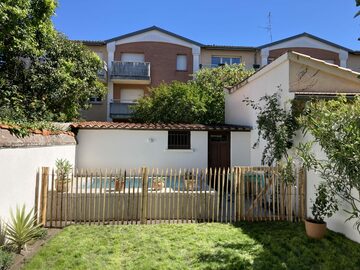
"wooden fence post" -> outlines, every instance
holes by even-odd
[[[142,170],[142,198],[141,203],[142,201],[141,208],[141,224],[146,224],[147,222],[147,211],[148,185],[148,169],[147,167],[143,167]]]
[[[49,169],[49,167],[42,167],[41,189],[40,202],[40,222],[44,227],[46,224],[47,204],[48,190]]]
[[[34,210],[34,225],[38,224],[39,220],[39,207],[38,203],[39,197],[39,186],[40,174],[40,170],[38,169],[36,173],[35,190]]]

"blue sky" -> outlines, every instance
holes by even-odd
[[[352,49],[360,50],[360,43],[357,39],[360,35],[360,18],[354,19],[353,17],[357,10],[354,0],[201,0],[139,0],[135,1],[121,0],[59,0],[59,6],[53,19],[56,28],[72,39],[103,40],[155,25],[204,44],[256,46],[270,42],[269,34],[264,28],[268,23],[267,15],[270,11],[272,15],[272,29],[273,41],[304,32],[312,34]]]

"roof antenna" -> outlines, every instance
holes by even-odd
[[[268,15],[268,25],[265,27],[260,27],[264,29],[268,32],[270,38],[270,42],[274,41],[273,40],[272,33],[272,27],[271,16],[271,12],[269,12]]]

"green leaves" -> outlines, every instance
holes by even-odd
[[[56,7],[56,0],[19,0],[13,1],[5,0],[0,5],[0,47],[2,62],[0,69],[0,112],[11,120],[34,121],[42,120],[57,121],[71,121],[79,117],[79,110],[89,108],[89,97],[94,96],[103,96],[106,92],[106,87],[97,79],[97,71],[102,68],[102,63],[96,55],[82,45],[68,40],[54,29],[51,19]]]
[[[335,212],[338,210],[338,206],[336,198],[333,193],[332,191],[325,182],[321,182],[318,186],[315,195],[316,198],[311,208],[312,214],[315,220],[320,222],[324,222],[324,217],[330,218],[333,214]]]
[[[71,172],[73,168],[69,160],[65,159],[57,159],[56,162],[56,170],[57,180],[68,180]]]
[[[139,103],[133,107],[134,111],[134,120],[141,122],[151,122],[155,123],[159,122],[168,123],[192,123],[215,124],[224,123],[224,112],[225,106],[224,89],[237,84],[250,75],[253,71],[245,69],[244,65],[226,65],[222,67],[211,69],[203,68],[194,75],[194,80],[186,83],[178,82],[173,82],[169,84],[163,84],[150,90],[150,95],[139,100]]]
[[[279,91],[271,95],[262,96],[258,102],[247,99],[243,101],[246,105],[250,106],[257,111],[257,117],[258,139],[253,148],[257,147],[262,138],[266,143],[262,156],[262,164],[272,165],[275,162],[280,162],[284,157],[288,158],[287,152],[293,145],[293,140],[295,133],[299,128],[298,122],[296,120],[296,110],[293,110],[294,106],[292,102],[292,108],[289,110],[281,104],[281,89],[279,85],[278,90]]]
[[[41,231],[40,225],[34,225],[35,223],[34,215],[33,210],[27,213],[25,211],[25,205],[20,209],[18,206],[16,209],[15,216],[12,210],[10,212],[11,219],[11,223],[7,227],[7,237],[10,243],[15,245],[18,253],[20,254],[21,250],[25,245],[25,244],[34,239],[38,237]]]
[[[1,217],[0,220],[0,252],[3,247],[4,245],[5,247],[6,239],[6,232],[7,228],[5,223],[1,220]]]
[[[133,107],[134,111],[134,119],[141,122],[162,123],[198,123],[202,114],[205,112],[205,106],[199,94],[199,90],[194,84],[188,83],[184,83],[175,81],[169,84],[162,84],[156,88],[151,89],[150,95],[139,100],[139,103]]]
[[[359,196],[360,188],[360,97],[356,96],[352,101],[343,96],[337,98],[332,100],[324,100],[311,102],[306,108],[305,114],[298,119],[303,126],[314,138],[314,143],[318,143],[326,155],[326,160],[314,160],[314,156],[309,149],[305,149],[301,155],[310,168],[318,172],[324,180],[329,189],[347,203],[351,210],[346,210],[349,214],[349,219],[356,219],[355,224],[360,232],[360,200]],[[305,153],[310,151],[310,155]]]

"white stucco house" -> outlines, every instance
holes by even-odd
[[[256,102],[262,97],[266,95],[271,95],[281,89],[281,97],[285,107],[289,104],[288,100],[295,99],[308,99],[316,97],[333,97],[340,93],[350,96],[360,94],[360,79],[358,78],[360,74],[349,69],[345,68],[295,52],[287,52],[268,65],[258,71],[238,85],[229,90],[226,96],[225,109],[226,116],[225,117],[226,124],[251,126],[249,145],[250,153],[250,166],[257,166],[261,165],[261,158],[265,143],[261,141],[257,148],[252,148],[258,137],[258,133],[256,125],[257,115],[255,110],[245,104],[243,101],[247,98]],[[344,223],[348,215],[341,210],[327,221],[330,229],[343,233],[351,239],[360,242],[360,235],[357,230],[353,228],[353,222]],[[307,175],[307,211],[308,217],[311,213],[311,202],[314,198],[315,187],[321,179],[318,175],[311,171]],[[295,140],[295,144],[308,139],[299,132]],[[320,155],[325,156],[318,145],[316,151]]]
[[[83,122],[71,125],[77,134],[76,167],[85,169],[90,168],[108,169],[119,168],[125,169],[147,167],[163,169],[199,168],[216,167],[226,168],[234,166],[250,164],[250,133],[251,127],[236,125],[212,125],[190,124],[149,124],[105,122]]]

